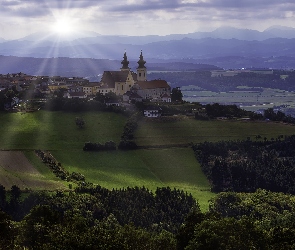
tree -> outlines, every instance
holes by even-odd
[[[18,200],[20,197],[21,192],[19,187],[15,185],[14,184],[11,188],[11,199],[16,200]]]
[[[84,128],[85,124],[85,123],[84,119],[80,117],[76,117],[75,122],[77,126],[81,129],[82,128]]]
[[[14,235],[13,232],[13,226],[12,228],[10,217],[6,214],[0,210],[0,249],[14,249],[13,242]]]
[[[206,220],[195,226],[194,231],[194,236],[185,249],[189,250],[192,249],[196,250],[199,249],[205,250],[203,249],[268,249],[267,246],[268,245],[267,238],[262,229],[257,226],[254,221],[248,218],[242,218],[241,220],[237,220],[233,218],[224,218],[217,220]]]
[[[105,103],[106,102],[106,98],[102,93],[98,92],[97,94],[96,92],[96,95],[94,99],[100,103]]]
[[[0,211],[1,209],[3,210],[5,209],[6,203],[6,191],[4,186],[0,184]]]
[[[179,87],[175,88],[173,88],[171,94],[171,98],[172,102],[182,102],[182,100],[183,96],[181,91]]]

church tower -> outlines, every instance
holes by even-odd
[[[128,68],[129,62],[127,59],[126,50],[123,57],[123,60],[121,62],[122,66],[121,71],[130,71],[130,70],[129,66]]]
[[[140,55],[139,59],[140,58],[138,62],[136,63],[138,63],[137,72],[137,80],[140,81],[146,81],[147,79],[147,70],[145,66],[143,65],[147,62],[143,60],[142,50]]]

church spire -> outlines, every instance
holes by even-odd
[[[129,66],[128,68],[129,62],[127,59],[126,50],[123,57],[123,60],[121,62],[122,66],[121,69],[122,71],[126,70],[130,70]]]
[[[140,55],[139,59],[140,58],[138,62],[136,63],[138,63],[137,72],[137,80],[140,81],[146,81],[147,79],[147,70],[145,66],[143,65],[147,62],[143,59],[142,50]]]
[[[147,62],[143,59],[142,51],[141,49],[141,53],[139,58],[141,59],[137,62],[139,66],[137,67],[140,68],[147,68],[143,65]]]

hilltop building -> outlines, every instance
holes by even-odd
[[[98,92],[104,94],[111,92],[115,93],[117,95],[122,95],[124,101],[139,101],[144,99],[148,99],[152,101],[163,102],[171,102],[171,96],[170,98],[171,89],[168,83],[164,80],[155,80],[147,81],[147,69],[145,65],[146,62],[143,57],[142,50],[138,62],[137,73],[130,70],[129,66],[129,62],[127,59],[126,51],[124,54],[120,71],[104,71],[103,75],[101,79],[101,84],[97,91]]]
[[[97,92],[104,94],[111,92],[115,93],[117,95],[122,95],[129,91],[134,84],[137,80],[137,76],[136,73],[132,72],[129,67],[129,62],[127,59],[126,51],[124,55],[122,62],[121,61],[122,66],[120,70],[121,71],[104,71],[103,75],[101,79],[101,84],[100,88],[97,89]]]

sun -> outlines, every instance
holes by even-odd
[[[73,21],[73,20],[66,18],[62,18],[57,20],[53,23],[53,24],[51,28],[53,32],[58,34],[61,35],[68,35],[75,32],[75,25]]]

